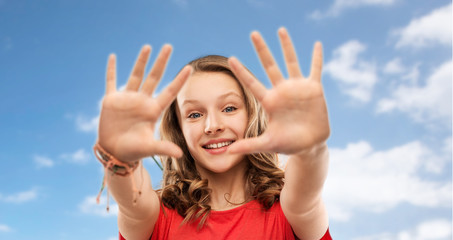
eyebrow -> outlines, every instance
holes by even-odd
[[[229,91],[231,92],[228,92],[219,96],[219,98],[225,99],[226,98],[230,96],[234,96],[239,98],[242,99],[241,95],[240,95],[237,93],[233,91]],[[195,104],[199,102],[198,100],[191,99],[187,99],[185,100],[184,100],[181,106],[183,106],[187,104]]]

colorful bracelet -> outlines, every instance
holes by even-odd
[[[99,161],[107,168],[112,172],[117,175],[123,176],[127,176],[133,172],[138,166],[139,165],[139,161],[138,161],[131,163],[122,162],[114,157],[102,148],[99,143],[96,143],[93,148],[96,156]]]
[[[134,206],[137,202],[138,196],[141,196],[141,191],[137,189],[134,177],[132,174],[136,168],[140,165],[140,161],[129,163],[123,162],[117,159],[102,148],[99,143],[96,143],[93,148],[96,158],[103,164],[104,168],[104,175],[101,187],[96,199],[97,203],[99,204],[102,193],[105,187],[107,192],[107,205],[106,210],[109,211],[109,196],[108,185],[110,181],[110,175],[129,176],[131,180],[134,194],[133,201]]]

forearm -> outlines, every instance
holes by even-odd
[[[328,217],[326,209],[322,199],[322,190],[327,174],[329,158],[327,146],[324,142],[322,145],[307,150],[297,155],[291,155],[285,171],[285,184],[281,194],[281,204],[283,212],[291,225],[295,234],[301,239],[320,239],[325,233],[328,227]]]
[[[139,220],[144,219],[148,219],[150,215],[156,215],[155,211],[159,209],[159,202],[157,194],[152,188],[150,177],[147,171],[143,166],[142,162],[140,162],[139,166],[135,169],[131,175],[125,176],[121,176],[109,173],[110,175],[108,181],[108,189],[118,204],[120,213],[126,215],[127,217]],[[133,191],[135,187],[137,191]],[[134,185],[133,181],[135,182],[135,186]]]
[[[308,212],[321,201],[323,185],[327,176],[329,160],[329,155],[327,145],[324,143],[312,148],[304,151],[298,154],[291,155],[285,170],[285,184],[281,194],[282,201],[293,213],[301,213]]]
[[[131,175],[125,176],[121,176],[109,173],[110,175],[108,181],[108,189],[115,199],[119,206],[118,221],[119,232],[127,239],[147,239],[151,234],[159,213],[159,202],[157,194],[152,188],[150,177],[142,162],[138,166]]]

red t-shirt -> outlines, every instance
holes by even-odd
[[[262,208],[258,201],[251,201],[243,205],[229,210],[221,211],[211,211],[206,223],[199,231],[197,223],[182,224],[183,218],[174,210],[164,207],[165,213],[161,210],[157,221],[154,227],[153,233],[150,240],[170,240],[174,239],[193,240],[201,240],[210,239],[221,240],[223,239],[234,240],[238,239],[243,240],[251,239],[288,240],[294,240],[296,238],[289,223],[284,215],[279,202],[274,203],[272,207],[267,211]],[[322,240],[332,240],[328,230]],[[124,239],[120,233],[120,240]]]

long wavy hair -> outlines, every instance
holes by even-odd
[[[164,112],[160,128],[161,138],[176,143],[182,150],[184,155],[180,158],[174,158],[165,156],[161,158],[163,169],[162,189],[159,191],[162,202],[167,208],[174,209],[184,218],[183,223],[193,222],[197,221],[200,229],[204,224],[209,216],[212,207],[209,205],[211,189],[208,186],[208,181],[201,178],[197,170],[193,159],[189,151],[179,123],[177,104],[177,100],[174,100],[169,108]],[[269,209],[279,198],[284,180],[284,173],[278,166],[278,159],[276,154],[267,153],[245,155],[248,166],[245,175],[246,183],[245,188],[247,197],[246,201],[252,200],[256,200],[261,204],[264,209]],[[249,138],[258,136],[263,133],[267,125],[265,114],[261,106],[252,93],[243,87],[231,71],[226,57],[215,55],[210,55],[193,60],[189,63],[193,68],[193,72],[220,72],[228,75],[234,78],[238,82],[244,97],[248,118],[248,122],[245,134],[245,138]]]

